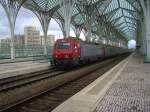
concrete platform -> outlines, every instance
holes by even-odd
[[[13,59],[2,59],[0,60],[0,64],[12,63],[21,62],[33,61],[44,60],[48,60],[52,57],[51,56],[47,57],[42,56],[40,57],[32,57],[22,58],[18,58],[11,60]]]
[[[91,84],[78,93],[62,104],[56,108],[53,112],[150,112],[150,64],[143,63],[143,58],[139,55],[135,53],[130,56],[126,59],[124,60],[113,68],[95,81]]]
[[[37,61],[30,61],[22,62],[6,63],[0,64],[0,79],[1,79],[14,76],[18,75],[22,75],[22,74],[34,72],[47,69],[50,68],[50,63],[48,61],[44,60],[39,61],[39,60]]]

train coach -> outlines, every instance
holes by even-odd
[[[59,65],[77,65],[83,63],[94,61],[100,59],[102,59],[108,57],[117,55],[122,54],[126,52],[127,52],[127,50],[122,48],[109,46],[100,45],[91,43],[84,42],[73,37],[68,37],[70,38],[62,39],[58,39],[55,44],[53,52],[53,57],[54,63],[56,66]]]

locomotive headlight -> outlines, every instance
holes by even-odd
[[[69,58],[69,56],[67,55],[65,55],[65,58]]]
[[[79,50],[75,50],[76,54],[78,51]]]
[[[59,56],[55,55],[56,58]]]

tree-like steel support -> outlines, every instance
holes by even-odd
[[[144,38],[145,41],[143,41],[144,43],[142,44],[146,46],[142,48],[145,48],[144,52],[145,51],[146,51],[145,56],[145,62],[150,62],[150,1],[148,0],[140,0],[141,5],[143,9],[144,17],[144,21],[145,27],[144,25],[145,28],[143,29],[147,29],[144,31],[146,31],[144,35],[145,36],[145,40]],[[143,24],[142,22],[141,24]]]
[[[70,35],[70,27],[72,14],[73,8],[76,1],[77,0],[59,0],[59,4],[62,10],[63,14],[64,21],[65,23],[65,27],[66,37],[63,38],[68,38]]]
[[[111,10],[106,13],[106,10],[111,7],[108,6],[110,5],[112,0],[103,0],[99,1],[91,0],[40,0],[27,0],[24,6],[34,12],[38,18],[41,24],[43,30],[44,36],[44,42],[45,44],[44,49],[44,53],[47,54],[47,37],[48,27],[51,19],[56,11],[59,13],[60,18],[55,18],[58,23],[59,24],[65,38],[69,37],[70,35],[70,24],[72,23],[75,27],[75,33],[78,39],[83,28],[86,33],[86,37],[87,41],[91,41],[93,39],[91,38],[95,38],[97,39],[99,37],[92,37],[95,34],[100,37],[107,37],[106,39],[109,44],[113,43],[114,44],[119,41],[122,46],[124,46],[121,44],[126,44],[127,39],[125,39],[124,34],[128,34],[125,32],[129,30],[134,32],[136,29],[137,14],[140,10],[141,9],[136,6],[136,4],[132,4],[137,1],[135,0],[126,0],[131,6],[134,10],[129,9],[131,8],[125,8],[121,6],[119,0],[118,1],[118,3],[119,7]],[[0,2],[4,8],[7,14],[9,20],[11,32],[11,36],[14,37],[14,32],[16,17],[21,6],[24,0],[0,0]],[[148,43],[150,39],[147,38],[148,37],[150,37],[148,32],[150,32],[150,19],[149,21],[150,15],[150,8],[148,0],[141,0],[139,1],[143,2],[142,6],[144,10],[144,14],[146,26],[145,29],[147,29],[146,32],[146,42]],[[14,46],[13,42],[14,40],[12,37],[11,48],[11,58],[15,57],[14,48],[13,50]],[[121,20],[122,16],[124,19],[126,24],[121,27],[120,26],[123,22],[116,24]],[[122,13],[120,17],[114,18],[117,14],[120,9],[121,9]],[[133,18],[122,12],[125,11],[131,15],[133,16]],[[80,22],[78,17],[84,21]],[[80,14],[82,16],[76,16]],[[146,47],[148,51],[148,46],[146,46]],[[97,16],[99,20],[96,18]],[[149,56],[150,58],[150,54],[149,52]],[[80,25],[83,24],[83,26]],[[20,2],[15,2],[18,1]],[[126,20],[129,19],[128,21]]]
[[[85,37],[86,35],[86,41],[90,42],[91,40],[92,32],[92,28],[93,18],[95,18],[91,16],[95,13],[94,12],[95,9],[93,5],[81,5],[83,6],[79,7],[80,12],[84,14],[83,16],[85,28],[86,33]]]
[[[43,4],[39,4],[42,6],[39,6],[38,2],[36,2],[33,0],[29,2],[26,2],[26,4],[24,4],[24,8],[25,7],[31,10],[38,18],[41,24],[44,36],[44,54],[46,55],[48,54],[47,47],[48,46],[47,43],[47,34],[50,21],[52,17],[56,10],[57,10],[61,7],[58,5],[57,5],[53,7],[50,9],[49,8],[50,1],[43,1],[42,0]],[[43,6],[43,9],[40,7]]]
[[[15,59],[15,52],[14,37],[14,33],[16,20],[18,13],[22,5],[26,0],[0,0],[0,3],[3,7],[6,13],[10,27],[11,39],[10,47],[11,51],[10,49],[11,53],[11,59]]]
[[[140,34],[141,32],[141,37],[139,38],[143,38],[141,40],[141,46],[140,50],[143,55],[146,56],[146,29],[145,25],[146,27],[145,19],[143,18],[141,18],[141,29]],[[143,17],[144,17],[144,16],[143,15]]]
[[[142,35],[141,31],[142,29],[141,30],[142,27],[140,23],[140,21],[137,21],[138,24],[136,30],[137,28],[136,32],[137,36],[136,34],[136,48],[139,52],[141,47],[141,41],[142,43],[141,39]]]
[[[58,24],[59,25],[63,35],[63,37],[66,37],[65,24],[64,20],[55,19],[55,20]]]
[[[79,24],[81,25],[76,24],[74,25],[72,26],[74,26],[73,29],[75,33],[76,37],[76,38],[80,38],[80,35],[82,30],[84,26],[84,24]]]
[[[86,34],[86,38],[89,43],[91,41],[92,31],[92,24],[90,15],[87,23],[85,23],[85,25],[87,30]]]
[[[51,18],[49,14],[49,12],[36,12],[35,10],[34,14],[35,13],[39,20],[41,24],[44,36],[44,54],[47,55],[48,54],[47,49],[47,34],[49,25]]]

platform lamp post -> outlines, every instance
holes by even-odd
[[[64,27],[65,27],[66,36],[65,39],[67,36],[67,39],[70,35],[70,28],[72,13],[74,5],[76,2],[76,0],[59,0],[59,4],[62,10],[63,14],[64,21],[65,23]]]
[[[10,49],[11,55],[11,59],[15,59],[15,52],[14,37],[14,33],[16,20],[18,13],[22,5],[26,0],[0,0],[0,3],[4,9],[6,13],[10,27],[11,38]]]

